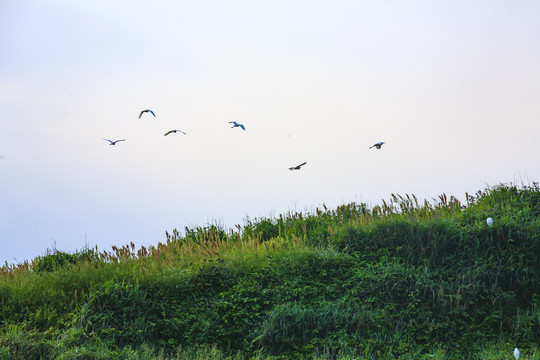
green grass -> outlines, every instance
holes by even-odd
[[[96,249],[87,249],[71,254],[55,252],[18,265],[4,265],[0,271],[0,359],[7,359],[336,359],[510,359],[515,346],[519,347],[523,359],[540,359],[540,188],[535,184],[529,186],[501,185],[478,192],[462,204],[455,198],[442,195],[432,202],[420,202],[412,195],[396,195],[372,208],[356,203],[342,205],[334,209],[318,208],[312,213],[288,213],[275,218],[256,219],[242,226],[227,230],[214,225],[166,233],[165,242],[149,248],[137,248],[134,243],[100,252]],[[486,225],[487,216],[495,219],[492,228]]]

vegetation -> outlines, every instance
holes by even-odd
[[[418,203],[416,197],[395,195],[374,208],[352,202],[330,211],[326,206],[311,213],[290,213],[274,218],[257,219],[233,230],[225,230],[214,225],[185,230],[183,236],[176,230],[166,234],[166,241],[148,249],[131,244],[105,252],[90,248],[74,254],[57,252],[17,265],[4,265],[0,272],[0,359],[404,359],[510,359],[514,346],[520,349],[522,359],[540,359],[540,187],[535,183],[531,186],[500,185],[467,197],[466,205],[444,194],[431,202]],[[488,217],[495,219],[492,227],[485,224]]]

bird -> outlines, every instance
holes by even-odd
[[[143,113],[147,112],[151,113],[154,117],[156,117],[155,113],[151,110],[147,109],[146,110],[142,110],[140,113],[139,118],[140,119],[143,114]]]
[[[382,148],[380,147],[386,142],[379,142],[373,145],[368,149],[370,149],[374,147],[376,147],[378,149]]]
[[[516,360],[520,359],[519,358],[519,351],[516,347],[514,350],[514,356]]]
[[[240,124],[234,121],[233,121],[228,122],[233,124],[234,125],[230,128],[238,127],[242,128],[245,132],[245,126],[242,124]]]
[[[110,144],[108,145],[116,145],[117,142],[125,141],[125,139],[122,139],[114,141],[107,139],[103,139],[109,142]]]
[[[488,217],[486,221],[488,226],[491,227],[493,224],[493,219],[490,217]]]
[[[306,164],[308,162],[305,162],[296,166],[290,167],[289,170],[291,171],[296,170],[300,170],[302,166]]]
[[[163,135],[165,136],[170,135],[168,134],[179,132],[185,135],[187,135],[186,133],[180,130],[171,130],[167,132]]]

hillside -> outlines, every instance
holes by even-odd
[[[333,209],[317,209],[312,213],[289,213],[270,219],[258,219],[230,231],[213,226],[185,229],[183,236],[176,230],[166,234],[166,242],[150,248],[137,248],[134,239],[118,239],[129,245],[103,252],[87,249],[71,254],[56,252],[22,264],[2,267],[0,281],[0,359],[277,359],[306,358],[327,359],[344,358],[357,359],[511,359],[514,346],[519,348],[523,359],[540,359],[540,187],[535,183],[531,186],[499,185],[468,196],[465,204],[444,195],[431,202],[419,203],[415,197],[397,195],[375,207],[352,203]],[[491,227],[485,222],[489,216],[494,220]]]

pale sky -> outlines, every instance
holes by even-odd
[[[459,197],[502,182],[531,182],[540,180],[540,2],[535,0],[381,1],[287,1],[146,1],[0,0],[0,262],[17,263],[45,253],[48,247],[70,252],[89,246],[104,250],[133,241],[138,247],[165,242],[165,231],[217,223],[229,229],[249,218],[268,217],[293,210],[310,211],[325,203],[329,208],[353,201],[376,205],[394,193],[432,199],[443,193]],[[230,128],[229,120],[245,124],[246,131]],[[137,119],[142,109],[153,109],[157,118],[147,114]],[[127,140],[111,147],[103,138]],[[387,143],[379,150],[367,148],[380,140]],[[287,169],[304,161],[308,163],[298,172]],[[163,133],[179,128],[189,135]]]

